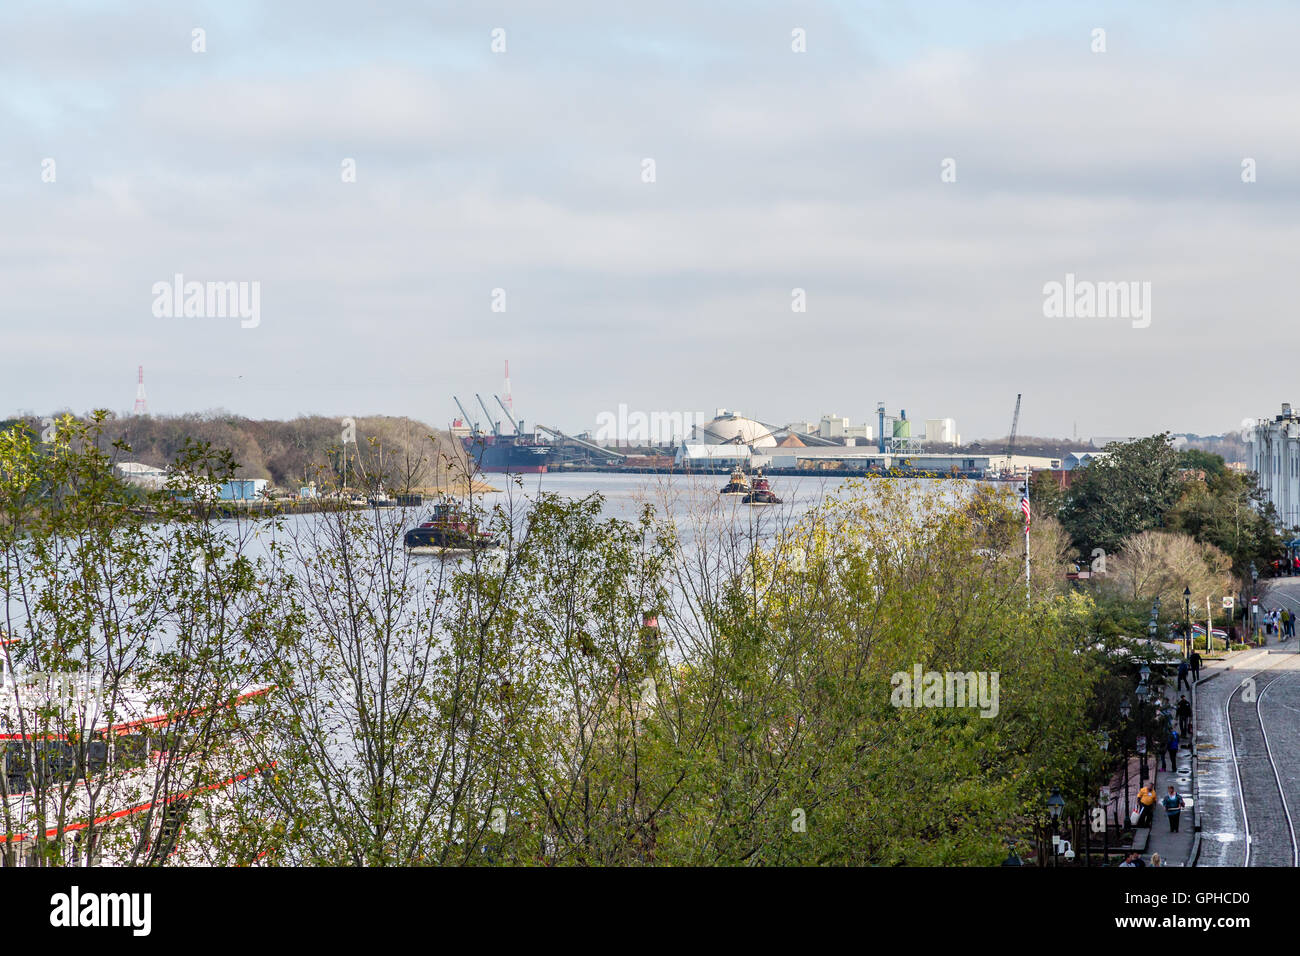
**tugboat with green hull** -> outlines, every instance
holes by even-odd
[[[768,481],[760,469],[754,476],[750,491],[742,499],[742,503],[756,505],[781,504],[783,500],[772,492]]]
[[[408,551],[414,554],[434,554],[442,557],[463,555],[497,548],[501,544],[495,535],[478,527],[478,520],[451,504],[446,503],[435,505],[429,519],[407,532],[404,538],[404,544]]]

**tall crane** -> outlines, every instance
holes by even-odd
[[[477,424],[472,419],[456,396],[453,396],[454,400],[461,412],[466,426],[469,427],[472,435],[477,435],[479,431]]]
[[[1013,417],[1006,447],[1005,455],[1007,458],[1007,467],[1010,468],[1010,458],[1014,450],[1018,424],[1022,396],[1018,392]]]
[[[476,398],[487,416],[489,425],[491,428],[494,436],[500,437],[500,431],[499,422],[493,420],[492,414],[479,394],[475,393]]]
[[[493,395],[502,409],[513,428],[516,435],[521,435],[520,425],[513,417],[506,403],[501,400],[500,396]]]

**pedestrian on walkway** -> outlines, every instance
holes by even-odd
[[[1182,798],[1171,784],[1168,788],[1168,793],[1161,801],[1166,810],[1169,823],[1169,832],[1178,832],[1180,812],[1185,803]]]
[[[1186,660],[1182,660],[1179,664],[1178,669],[1178,682],[1177,689],[1181,689],[1185,686],[1190,691],[1191,687],[1188,681],[1189,666]]]
[[[1201,680],[1199,676],[1202,664],[1202,659],[1198,652],[1193,650],[1189,660],[1192,676],[1192,682],[1195,683]]]
[[[1152,813],[1157,800],[1154,781],[1143,786],[1139,791],[1138,796],[1140,808],[1140,812],[1136,827],[1149,827],[1152,822]]]
[[[1163,864],[1162,860],[1158,852],[1154,852],[1151,857],[1151,861],[1150,865],[1153,867],[1161,867]]]
[[[1186,696],[1182,695],[1176,707],[1176,711],[1179,719],[1179,732],[1185,736],[1189,732],[1192,714],[1192,707]]]
[[[1171,730],[1167,746],[1170,759],[1171,769],[1177,771],[1177,757],[1179,746],[1179,736],[1177,732]]]

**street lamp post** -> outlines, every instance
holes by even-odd
[[[1149,736],[1146,724],[1146,703],[1151,693],[1151,689],[1148,682],[1151,674],[1150,668],[1144,664],[1139,671],[1140,681],[1135,693],[1138,703],[1138,727],[1142,746],[1138,747],[1141,760],[1139,774],[1139,783],[1145,783],[1148,776],[1147,754],[1149,749]]]
[[[1052,824],[1051,841],[1054,867],[1058,865],[1057,858],[1059,844],[1058,823],[1066,802],[1058,787],[1053,787],[1051,793],[1046,802]]]
[[[1107,824],[1103,827],[1103,842],[1102,865],[1107,865],[1109,860],[1109,827],[1103,810],[1103,823]],[[1110,788],[1107,786],[1103,786],[1100,791],[1099,796],[1103,808],[1110,803],[1111,797]]]
[[[1185,629],[1186,639],[1185,656],[1190,657],[1192,642],[1192,635],[1190,617],[1190,587],[1186,587],[1183,593],[1185,604]],[[1209,632],[1207,622],[1207,648],[1208,646],[1208,636]]]
[[[1131,712],[1131,705],[1126,697],[1120,703],[1120,713],[1124,726],[1121,732],[1121,741],[1122,759],[1124,771],[1124,798],[1122,810],[1123,814],[1122,828],[1126,831],[1131,828],[1130,812],[1130,785],[1129,766],[1127,756],[1127,727]]]
[[[1258,570],[1253,560],[1250,566],[1251,583],[1250,608],[1250,621],[1251,641],[1253,642],[1255,638],[1257,623],[1256,619]]]

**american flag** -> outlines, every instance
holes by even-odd
[[[1030,525],[1030,520],[1031,512],[1029,499],[1027,493],[1021,496],[1020,505],[1020,509],[1024,515],[1025,523],[1025,533],[1028,534]]]

